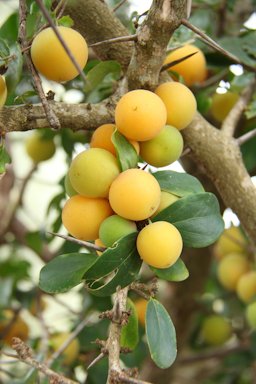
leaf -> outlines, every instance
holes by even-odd
[[[149,347],[151,358],[155,362],[157,366],[163,369],[171,366],[176,358],[177,353],[176,334],[174,326],[170,317],[168,313],[161,303],[154,299],[150,299],[147,306],[146,315],[146,332],[147,340]]]
[[[0,38],[0,59],[5,58],[10,55],[10,49],[5,39]]]
[[[7,164],[11,163],[11,159],[3,143],[1,144],[0,142],[0,175],[4,173],[6,170],[6,164]]]
[[[91,266],[97,260],[95,254],[85,253],[71,253],[58,256],[52,260],[41,269],[40,274],[39,283],[39,287],[44,291],[50,293],[56,293],[65,292],[69,290],[82,282],[84,274]]]
[[[152,174],[157,180],[160,186],[161,190],[174,194],[180,197],[186,196],[192,194],[204,192],[204,189],[201,183],[194,177],[186,173],[182,173],[169,170],[164,171],[159,171]]]
[[[215,195],[211,193],[200,193],[193,195],[189,195],[175,202],[155,216],[152,221],[156,221],[163,220],[172,223],[180,232],[185,246],[197,248],[205,247],[215,242],[223,231],[224,225],[222,217],[220,213],[218,201]]]
[[[17,41],[18,35],[18,13],[14,13],[7,18],[7,19],[2,25],[0,29],[0,38],[4,38],[5,39],[10,43],[14,43]]]
[[[169,281],[174,281],[176,282],[183,281],[188,278],[189,274],[189,272],[181,258],[179,258],[171,267],[163,269],[159,269],[152,267],[151,268],[157,276],[161,279]]]
[[[124,171],[130,168],[135,168],[137,165],[138,160],[138,156],[135,149],[131,143],[120,133],[116,130],[112,135],[112,138],[111,138],[116,150],[118,160],[122,171]]]
[[[87,83],[85,87],[85,92],[89,93],[90,92],[96,88],[103,80],[108,74],[112,73],[115,77],[117,80],[120,76],[121,72],[121,67],[119,63],[115,61],[102,61],[91,69],[87,74]]]
[[[251,58],[251,56],[249,56],[247,52],[248,48],[248,44],[246,42],[244,47],[243,45],[243,39],[239,37],[223,37],[219,42],[222,47],[223,48],[234,55],[244,63],[250,65],[254,66],[256,65],[256,61]]]
[[[113,247],[109,248],[105,251],[103,253],[85,274],[85,279],[88,286],[88,290],[93,294],[99,296],[106,296],[110,295],[116,291],[116,287],[119,286],[122,288],[128,285],[135,280],[139,272],[142,262],[136,248],[136,241],[137,233],[131,233],[115,243]]]
[[[23,63],[23,59],[21,49],[19,44],[15,42],[10,48],[10,55],[13,55],[15,58],[11,60],[8,66],[8,69],[5,75],[6,82],[8,91],[8,95],[14,92],[16,88],[16,87],[20,80],[22,75]]]
[[[121,334],[120,343],[121,347],[129,348],[131,350],[135,349],[137,345],[139,340],[138,327],[138,319],[136,309],[134,304],[128,297],[127,304],[127,310],[131,312],[128,319],[128,323],[122,327]]]
[[[72,27],[74,25],[74,21],[73,20],[69,15],[65,15],[65,16],[60,17],[62,18],[57,19],[57,22],[59,26]]]

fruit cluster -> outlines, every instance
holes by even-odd
[[[179,83],[169,82],[159,86],[154,93],[146,90],[136,90],[126,93],[118,102],[115,111],[115,124],[105,124],[96,129],[91,139],[90,147],[79,154],[72,160],[65,182],[67,193],[70,197],[63,206],[62,219],[63,224],[70,234],[76,238],[88,241],[93,241],[104,247],[110,247],[119,239],[133,232],[139,231],[137,238],[137,249],[141,259],[151,266],[158,268],[167,268],[176,262],[182,251],[182,238],[176,227],[166,221],[158,221],[152,222],[150,218],[179,198],[161,190],[158,182],[152,174],[138,167],[138,160],[144,161],[156,167],[166,166],[177,160],[181,155],[183,148],[183,139],[179,130],[185,128],[191,121],[196,111],[196,101],[191,91],[185,86]],[[118,151],[113,138],[117,133],[124,140],[126,149],[135,156],[136,160],[134,166],[123,169],[120,157],[127,155],[127,151]]]

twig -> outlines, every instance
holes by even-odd
[[[254,137],[256,137],[256,128],[248,132],[236,139],[238,145],[240,146]]]
[[[132,34],[134,35],[130,35],[118,37],[109,39],[94,43],[89,45],[89,47],[94,47],[99,46],[103,44],[108,44],[119,43],[129,41],[136,41],[137,39],[137,34]]]
[[[221,53],[227,57],[232,61],[243,66],[247,70],[255,73],[256,72],[256,68],[252,66],[241,61],[241,60],[231,53],[227,51],[223,48],[216,42],[198,28],[192,24],[187,20],[183,18],[181,20],[181,24],[182,24],[193,31],[194,32],[201,37],[204,42],[217,51]]]
[[[131,384],[152,384],[152,383],[135,378],[129,377],[123,374],[119,373],[118,372],[117,376],[120,382],[120,383]]]
[[[15,337],[12,341],[12,347],[17,353],[17,355],[11,355],[11,357],[15,358],[28,365],[34,368],[35,368],[46,376],[50,378],[50,382],[53,382],[57,384],[78,384],[78,382],[69,379],[63,376],[58,374],[49,368],[44,364],[39,362],[33,358],[33,353],[32,349],[28,346],[21,340],[20,339]]]
[[[112,12],[116,12],[127,0],[121,0],[112,10]]]
[[[61,0],[57,5],[55,9],[54,10],[54,11],[58,18],[60,18],[62,15],[64,11],[67,4],[67,0]]]
[[[162,66],[161,68],[161,72],[162,72],[180,63],[193,56],[197,53],[199,52],[197,51],[194,52],[182,57],[182,58],[176,60],[168,63]]]
[[[242,114],[244,111],[254,92],[256,82],[254,80],[250,85],[245,88],[241,96],[232,108],[225,119],[224,120],[221,127],[222,132],[231,137],[232,137],[235,131],[237,125],[240,119]]]
[[[59,120],[53,111],[49,103],[48,102],[43,90],[41,81],[39,76],[33,65],[29,52],[27,51],[26,32],[26,0],[19,0],[19,15],[20,19],[19,32],[19,40],[25,56],[27,63],[29,71],[31,72],[34,84],[42,103],[43,107],[45,113],[50,126],[55,129],[60,128],[60,124]]]
[[[47,233],[57,237],[59,237],[71,242],[73,242],[87,248],[90,248],[98,251],[103,252],[107,249],[106,248],[98,246],[92,243],[85,241],[80,240],[72,237],[70,236],[63,235],[52,232],[47,231]]]
[[[63,47],[65,51],[68,55],[72,62],[75,67],[85,83],[87,82],[86,77],[83,71],[80,66],[77,62],[74,56],[59,32],[54,23],[42,1],[43,0],[36,0],[36,2],[41,10],[44,16],[56,35]]]
[[[105,353],[102,352],[88,365],[87,370],[88,370],[101,360],[101,359],[105,357]]]

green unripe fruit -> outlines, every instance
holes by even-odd
[[[166,125],[159,134],[150,140],[146,141],[140,143],[140,154],[144,161],[153,166],[157,167],[161,167],[166,166],[170,164],[179,159],[183,150],[183,138],[181,134],[178,129],[170,125]]]
[[[1,107],[5,104],[7,97],[7,90],[6,83],[4,77],[0,75],[0,107]]]
[[[160,212],[172,204],[176,201],[179,200],[179,197],[171,193],[165,191],[161,191],[160,203],[156,211],[151,217],[154,217]]]
[[[70,182],[75,190],[81,195],[89,197],[108,197],[109,189],[114,179],[118,176],[120,172],[117,160],[109,151],[99,148],[91,148],[82,152],[74,158],[70,166],[69,173]]]
[[[122,217],[118,215],[112,215],[105,219],[102,223],[99,230],[99,237],[102,242],[108,247],[111,247],[116,241],[125,236],[129,234],[137,231],[137,228],[135,222],[129,220]]]
[[[231,326],[228,320],[223,317],[219,315],[211,315],[205,319],[202,326],[201,333],[203,339],[205,343],[215,346],[224,344],[231,336],[232,332]]]
[[[246,317],[246,319],[249,325],[252,329],[256,329],[256,301],[254,301],[247,306],[245,315]]]
[[[70,181],[69,174],[67,173],[65,177],[64,184],[66,194],[70,197],[71,197],[78,194],[78,193],[73,187]]]
[[[49,159],[54,155],[56,148],[53,139],[48,139],[42,138],[41,134],[39,132],[35,132],[34,134],[28,137],[25,143],[25,148],[28,155],[32,160],[34,163],[38,163]]]

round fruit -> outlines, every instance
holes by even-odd
[[[172,126],[166,125],[157,136],[150,140],[146,141],[140,143],[140,154],[143,160],[149,164],[156,167],[163,167],[168,165],[179,159],[180,156],[183,150],[183,138],[180,132],[176,128]]]
[[[137,231],[137,228],[135,222],[126,219],[117,215],[112,215],[105,219],[102,223],[99,230],[99,237],[102,242],[108,247],[111,247],[116,241],[125,236],[129,234]]]
[[[34,163],[38,163],[49,159],[54,155],[56,148],[53,139],[49,139],[43,138],[39,132],[35,132],[26,139],[25,144],[25,148],[28,155],[32,160]]]
[[[229,254],[230,253],[244,253],[246,249],[247,242],[245,238],[239,228],[240,227],[231,226],[231,227],[224,230],[224,231],[217,241],[214,247],[214,253],[217,258],[220,259]]]
[[[232,253],[227,255],[222,259],[220,260],[217,271],[217,275],[220,282],[225,288],[231,291],[236,290],[237,284],[241,276],[250,270],[250,265],[249,261],[245,256],[241,254]]]
[[[158,86],[155,92],[162,100],[166,106],[167,112],[167,124],[171,125],[181,130],[188,126],[191,122],[196,113],[197,107],[197,103],[195,98],[193,94],[189,88],[182,84],[177,82],[167,82]]]
[[[153,215],[150,217],[154,217],[160,212],[172,204],[176,201],[179,200],[179,197],[171,193],[165,191],[161,191],[160,203],[157,209]]]
[[[141,141],[150,140],[159,133],[166,123],[167,112],[164,104],[158,96],[151,91],[139,89],[141,90],[134,90],[127,93],[121,98],[117,104],[115,111],[115,120],[117,128],[121,133],[129,139],[137,141]]]
[[[80,194],[89,197],[108,197],[109,188],[113,181],[118,175],[120,172],[117,160],[109,151],[99,148],[92,148],[82,152],[75,157],[70,165],[69,174],[70,181],[74,189]]]
[[[175,65],[169,68],[169,71],[172,72],[172,71],[176,72],[181,76],[182,76],[184,80],[186,85],[191,86],[197,83],[203,82],[207,77],[207,73],[206,62],[204,54],[199,48],[193,45],[188,44],[169,53],[165,59],[164,64],[168,64],[169,63],[180,59],[192,53],[196,52],[194,55]],[[173,76],[175,79],[175,74]]]
[[[135,300],[134,303],[137,313],[139,323],[144,327],[145,327],[145,323],[146,311],[148,301],[146,299],[142,298]]]
[[[236,291],[238,296],[242,301],[247,303],[253,299],[256,295],[256,271],[250,271],[242,275],[238,282]]]
[[[72,185],[70,181],[69,174],[67,173],[65,177],[64,184],[66,194],[70,197],[71,197],[78,194],[77,190],[76,192]]]
[[[215,93],[212,98],[212,102],[210,110],[210,112],[214,119],[218,121],[218,122],[222,122],[227,116],[230,111],[239,99],[239,94],[228,91],[227,92],[223,94]]]
[[[232,334],[232,330],[230,322],[225,318],[223,316],[217,315],[212,315],[207,317],[204,321],[202,325],[201,334],[203,339],[205,343],[215,346],[224,344],[225,342],[229,340]]]
[[[168,268],[176,262],[180,255],[182,251],[183,242],[180,233],[175,226],[167,222],[163,221],[158,221],[148,225],[141,230],[137,238],[137,249],[140,256],[143,261],[149,265],[156,268]]]
[[[0,107],[1,107],[5,104],[7,97],[7,90],[6,83],[4,77],[0,75]]]
[[[89,198],[84,196],[76,195],[68,199],[63,208],[62,213],[62,222],[64,226],[71,235],[79,239],[88,241],[97,239],[99,236],[99,229],[100,225],[105,218],[113,214],[113,212],[109,204],[108,200],[100,198]]]
[[[64,350],[62,353],[63,360],[62,360],[65,365],[71,365],[77,358],[79,354],[80,347],[79,342],[77,338],[74,338],[70,343]],[[70,334],[66,333],[61,333],[51,337],[50,342],[50,344],[53,350],[57,351],[70,336]]]
[[[26,324],[19,314],[18,314],[16,318],[14,319],[15,315],[13,311],[9,310],[4,310],[1,315],[2,316],[3,314],[3,319],[0,319],[0,330],[1,338],[6,344],[11,345],[12,343],[12,339],[13,337],[17,337],[24,341],[28,340],[29,330],[28,325]]]
[[[50,26],[38,33],[38,34],[34,39],[31,48],[31,57],[34,65],[38,71],[48,79],[58,82],[63,82],[71,80],[77,76],[78,72],[54,31]],[[79,66],[82,71],[85,66],[88,58],[88,48],[85,40],[81,34],[73,29],[62,26],[58,26],[57,29],[73,56]]]
[[[249,325],[252,329],[256,329],[256,301],[253,302],[249,304],[248,305],[246,309],[246,314],[245,312],[246,319]]]
[[[109,192],[109,198],[110,204],[115,213],[127,219],[135,221],[143,220],[150,217],[155,212],[159,205],[161,192],[160,187],[156,179],[150,174],[145,171],[138,169],[128,169],[120,174],[114,181],[111,186]]]

